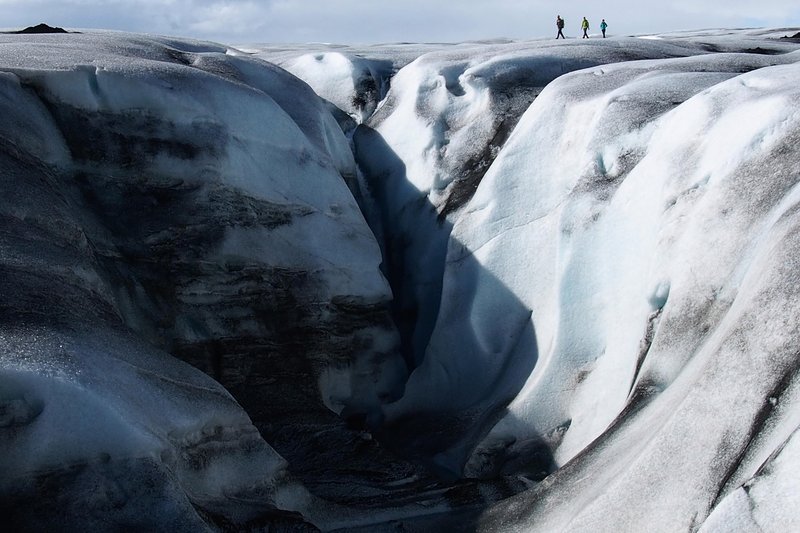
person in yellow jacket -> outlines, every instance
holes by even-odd
[[[581,38],[589,38],[587,32],[589,28],[589,23],[585,16],[583,19],[581,23],[581,28],[583,31],[583,37]]]

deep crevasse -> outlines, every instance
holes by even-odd
[[[771,392],[793,376],[796,311],[787,308],[794,281],[782,265],[779,250],[792,249],[791,217],[797,177],[792,168],[797,127],[794,48],[757,34],[720,34],[698,40],[690,34],[654,42],[634,40],[584,47],[579,62],[570,47],[511,45],[454,48],[427,54],[399,71],[387,98],[356,142],[356,152],[382,210],[388,260],[398,263],[395,296],[407,302],[411,345],[413,371],[402,399],[386,407],[385,437],[447,471],[480,478],[515,473],[536,478],[580,456],[552,478],[558,487],[524,494],[490,512],[483,525],[491,529],[508,522],[505,512],[519,515],[526,528],[558,528],[579,516],[570,527],[695,527],[724,494],[756,473],[741,462],[743,456],[769,456],[776,443],[760,434],[792,430],[763,407]],[[572,69],[637,57],[659,59],[598,66],[561,77],[546,88],[520,119],[508,141],[487,152],[504,107],[496,103],[505,88],[486,66],[532,85],[546,68]],[[463,161],[478,154],[486,168],[475,180],[460,179]],[[650,509],[635,516],[609,503],[612,497],[631,509]],[[579,481],[582,472],[603,470],[591,484]],[[757,357],[754,367],[740,366],[739,357]],[[581,498],[558,498],[574,489],[584,491]],[[708,39],[723,53],[706,55]],[[545,496],[559,505],[529,503]],[[604,490],[612,494],[584,508]],[[454,209],[445,208],[452,197],[461,198]],[[751,329],[742,340],[742,320]],[[755,341],[773,338],[768,348]]]
[[[131,471],[156,485],[177,471],[179,478],[164,485],[173,523],[190,529],[232,523],[241,527],[312,522],[324,528],[364,526],[397,520],[411,528],[449,527],[522,530],[690,529],[734,519],[780,529],[795,518],[768,512],[792,496],[781,488],[793,466],[797,367],[796,240],[797,52],[768,31],[725,32],[572,43],[539,42],[376,47],[366,51],[280,50],[281,62],[340,107],[333,114],[346,129],[361,121],[354,135],[356,154],[377,209],[407,364],[414,370],[400,399],[404,376],[376,246],[344,184],[356,188],[354,161],[327,108],[305,86],[279,69],[213,45],[128,36],[41,37],[50,51],[33,70],[25,46],[5,48],[4,209],[4,232],[3,389],[7,428],[56,434],[68,418],[55,419],[45,405],[80,394],[101,427],[119,424],[143,438],[132,451],[85,430],[88,473],[107,484],[101,499],[128,511],[98,510],[82,520],[128,519],[153,494],[136,493],[127,501],[109,480]],[[422,472],[380,450],[388,446],[442,474],[502,480],[441,489]],[[212,381],[139,342],[143,339],[167,349],[215,376],[247,407],[249,417]],[[15,446],[14,464],[57,465],[67,457]],[[82,350],[70,335],[52,331],[53,324],[91,336],[108,329],[106,349]],[[286,464],[251,429],[250,417],[311,491],[287,477]],[[68,477],[77,509],[83,497],[97,497],[79,477]],[[179,415],[157,416],[154,397],[173,402]],[[326,504],[310,494],[338,498],[359,511]],[[534,488],[480,512],[526,483]],[[122,342],[121,323],[141,339]],[[202,414],[185,398],[204,397]],[[72,384],[47,388],[39,378]],[[382,440],[378,446],[363,427],[371,427]],[[16,503],[36,506],[21,491]],[[120,386],[127,394],[104,402]]]

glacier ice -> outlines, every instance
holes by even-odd
[[[429,530],[544,531],[791,529],[796,526],[798,315],[797,214],[798,44],[780,38],[785,30],[712,30],[578,42],[500,41],[454,44],[228,46],[159,37],[109,33],[0,37],[0,217],[0,497],[0,510],[15,526],[48,529],[65,520],[76,529],[106,526],[187,530],[272,527]]]
[[[306,457],[288,475],[285,460],[263,440],[264,434],[289,457],[306,452],[292,441],[317,446],[314,440],[349,434],[335,412],[379,413],[379,405],[398,396],[407,372],[395,348],[397,338],[388,316],[389,288],[379,270],[380,252],[347,184],[357,174],[350,146],[324,102],[304,83],[277,67],[212,44],[100,32],[54,36],[2,36],[0,67],[2,214],[2,334],[3,510],[19,528],[53,528],[63,513],[76,528],[95,529],[100,523],[156,530],[171,522],[183,529],[316,520],[309,495],[297,479],[330,463],[324,453]],[[194,364],[217,381],[175,360],[175,356]],[[285,431],[300,411],[305,422]],[[344,386],[321,379],[334,372]],[[160,504],[159,514],[141,512]],[[85,504],[97,511],[80,515]]]
[[[718,31],[670,34],[654,39],[621,39],[597,47],[546,43],[467,45],[427,53],[397,72],[385,101],[354,135],[356,154],[381,217],[378,228],[395,294],[396,315],[413,371],[402,399],[386,406],[384,436],[397,447],[452,475],[479,477],[520,474],[534,478],[556,471],[543,484],[491,509],[478,525],[488,530],[619,530],[696,528],[726,493],[756,474],[741,458],[766,456],[779,445],[765,437],[776,393],[795,373],[796,315],[790,304],[795,287],[792,222],[797,176],[793,166],[797,127],[795,78],[798,51],[774,32]],[[501,119],[511,123],[510,135],[493,145]],[[461,173],[469,160],[477,172]]]

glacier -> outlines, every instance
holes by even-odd
[[[304,83],[279,68],[228,51],[219,45],[100,33],[35,37],[2,37],[3,232],[2,471],[3,509],[18,528],[52,528],[68,510],[75,530],[96,528],[103,523],[149,529],[175,523],[190,531],[205,523],[241,527],[268,519],[306,523],[298,514],[312,497],[286,473],[286,461],[260,435],[279,446],[288,441],[310,471],[329,465],[330,458],[298,448],[319,446],[314,439],[352,438],[336,415],[346,409],[359,413],[377,412],[378,403],[399,396],[406,373],[388,313],[389,287],[379,271],[380,251],[347,185],[357,171],[348,143],[323,101]],[[109,496],[89,490],[96,479],[126,480],[140,495],[123,486]],[[279,430],[301,414],[304,421],[290,435]],[[41,484],[53,493],[42,503],[35,497]],[[106,511],[82,515],[81,507],[89,505]],[[210,377],[178,361],[190,362]]]
[[[17,530],[92,529],[429,531],[785,531],[797,528],[800,335],[797,217],[800,47],[793,28],[699,31],[581,41],[492,41],[452,44],[320,45],[227,45],[109,31],[52,35],[0,35],[0,158],[2,173],[0,252],[0,515]]]

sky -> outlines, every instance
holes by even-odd
[[[555,15],[561,15],[566,21],[565,33],[569,37],[578,35],[580,19],[585,16],[590,22],[592,32],[596,32],[601,19],[605,17],[610,35],[626,35],[708,28],[777,27],[800,28],[800,2],[793,0],[668,0],[656,3],[640,0],[549,2],[537,0],[393,0],[105,0],[0,0],[0,29],[19,29],[41,23],[72,29],[106,29],[196,38],[228,44],[325,42],[348,44],[367,44],[397,42],[456,42],[494,38],[526,39],[555,37]]]

